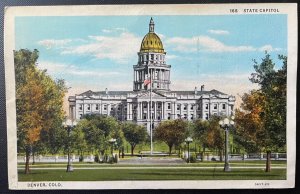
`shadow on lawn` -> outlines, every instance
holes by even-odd
[[[214,172],[216,173],[210,172],[198,172],[200,173],[194,172],[173,172],[167,171],[169,172],[135,172],[129,173],[133,175],[137,175],[162,176],[187,176],[194,177],[198,176],[213,177],[222,177],[226,176],[235,177],[259,177],[263,176],[267,177],[271,177],[282,176],[278,174],[273,174],[262,172],[257,173],[259,172],[248,171],[236,172],[233,171],[229,172]]]

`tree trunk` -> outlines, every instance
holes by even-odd
[[[223,162],[223,153],[222,155],[223,151],[224,150],[219,149],[221,150],[219,150],[220,162]]]
[[[33,160],[32,165],[36,164],[35,163],[35,152],[33,148],[32,153],[32,158]]]
[[[202,163],[204,161],[205,153],[205,145],[203,145],[203,150],[202,154],[203,158],[202,156]]]
[[[29,167],[30,153],[30,149],[27,148],[26,151],[26,157],[25,170],[25,174],[29,174],[30,172]]]
[[[172,149],[172,145],[168,145],[169,147],[169,157],[171,155]]]
[[[122,158],[124,158],[124,147],[122,147]]]
[[[134,152],[134,150],[135,146],[131,145],[131,156],[133,156]]]
[[[267,155],[266,166],[266,170],[264,171],[269,172],[271,171],[271,151],[267,151]]]

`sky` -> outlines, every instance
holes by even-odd
[[[249,81],[249,77],[254,70],[253,65],[253,60],[261,61],[267,51],[275,61],[277,70],[283,65],[277,58],[278,53],[287,55],[287,15],[259,15],[237,15],[165,16],[74,16],[52,16],[16,17],[15,22],[15,49],[39,49],[38,65],[39,69],[47,69],[48,74],[57,79],[64,79],[70,89],[69,94],[80,93],[89,90],[100,91],[107,90],[125,90],[132,91],[133,85],[133,65],[137,64],[138,59],[137,55],[143,37],[148,33],[150,17],[155,21],[155,31],[162,40],[164,48],[167,53],[166,58],[167,64],[171,65],[171,90],[194,90],[195,86],[205,85],[206,90],[216,89],[225,93],[237,96],[258,87]]]

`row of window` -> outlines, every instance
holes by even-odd
[[[145,62],[149,60],[149,59],[151,60],[155,60],[164,61],[165,57],[164,55],[156,54],[148,54],[150,55],[143,54],[145,55],[140,55],[139,60],[141,62]]]
[[[177,110],[180,110],[181,106],[183,106],[183,110],[187,110],[188,109],[188,105],[186,104],[182,104],[184,105],[177,104]],[[226,109],[226,105],[224,102],[222,105],[221,103],[221,107],[224,111]],[[218,104],[213,104],[213,109],[216,110],[218,109]],[[167,103],[167,109],[170,110],[171,108],[171,103]],[[108,106],[107,104],[104,104],[103,107],[104,110],[107,110]],[[91,105],[89,104],[87,104],[87,110],[91,110]],[[143,108],[147,108],[148,104],[147,106],[148,103],[143,103]],[[83,104],[82,104],[80,105],[79,106],[79,110],[83,110]],[[95,109],[95,110],[99,110],[99,104],[96,104]],[[205,109],[208,110],[209,108],[209,104],[205,104]],[[194,110],[194,107],[197,105],[192,105],[191,107],[190,105],[190,110]],[[157,107],[159,109],[161,109],[161,104],[159,103]],[[135,105],[134,104],[133,109],[137,109],[137,105]],[[121,107],[119,106],[118,105],[117,110],[121,110]],[[198,108],[196,109],[200,110],[201,108],[198,104]],[[114,110],[115,107],[111,107],[111,111]],[[154,108],[154,104],[152,104],[152,108]],[[125,110],[127,110],[126,105],[125,106]]]

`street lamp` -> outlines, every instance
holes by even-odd
[[[231,171],[228,159],[228,149],[229,133],[229,127],[233,126],[234,124],[234,120],[233,122],[234,116],[233,117],[232,115],[231,120],[227,118],[224,119],[219,121],[219,123],[220,127],[224,129],[225,131],[225,158],[224,171]]]
[[[190,151],[189,144],[194,140],[190,137],[189,137],[185,139],[186,144],[187,142],[188,148],[188,161],[186,162],[190,163]]]
[[[69,119],[64,122],[63,123],[64,128],[67,130],[68,136],[68,161],[67,168],[66,172],[73,172],[74,169],[73,169],[70,157],[70,133],[71,131],[76,125],[77,124],[76,121],[72,122],[74,121]]]
[[[113,148],[114,144],[116,141],[116,139],[112,138],[109,140],[109,143],[111,143],[111,154],[113,158]]]

